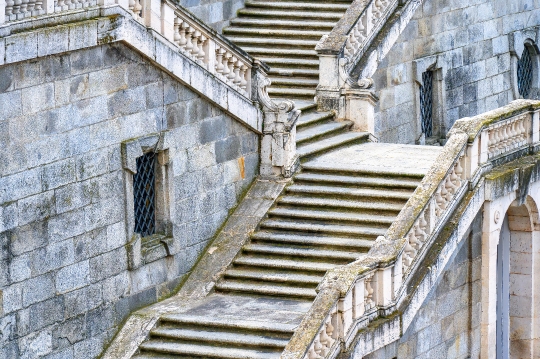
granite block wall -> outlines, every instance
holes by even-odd
[[[440,87],[435,112],[435,126],[440,130],[439,137],[444,138],[448,130],[457,119],[482,113],[505,105],[515,99],[512,78],[511,56],[508,33],[540,25],[540,2],[531,0],[425,0],[379,67],[374,77],[376,92],[380,99],[376,109],[375,134],[382,142],[417,143],[421,136],[419,104],[419,83],[421,76],[416,76],[417,63],[432,56],[436,58],[437,79],[435,87]]]
[[[83,50],[0,67],[0,253],[0,358],[93,358],[99,355],[129,313],[172,293],[255,177],[258,170],[259,139],[257,135],[123,45],[104,45]],[[122,164],[122,142],[146,136],[160,132],[169,152],[169,185],[164,189],[171,198],[170,219],[176,252],[155,260],[134,269],[128,269],[126,218],[133,209],[126,207],[126,171]]]
[[[381,359],[408,358],[425,359],[444,358],[448,359],[467,358],[479,358],[480,350],[481,292],[481,249],[482,217],[481,212],[472,223],[469,232],[437,283],[422,305],[413,321],[406,331],[399,340],[364,357],[364,359]]]

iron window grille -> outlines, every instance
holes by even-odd
[[[517,66],[517,74],[518,90],[520,95],[524,98],[528,98],[532,88],[533,74],[533,66],[532,57],[528,48],[526,46],[521,57],[518,61]]]
[[[422,84],[420,87],[420,103],[421,123],[422,131],[426,137],[431,137],[433,134],[433,75],[434,75],[433,71],[427,71],[422,74]]]
[[[150,152],[137,158],[136,163],[137,171],[134,175],[133,181],[134,193],[134,207],[135,227],[134,232],[138,233],[143,237],[151,235],[155,233],[156,222],[155,215],[155,185],[156,177],[155,173],[156,163],[156,153]]]

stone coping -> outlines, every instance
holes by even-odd
[[[496,109],[473,117],[460,119],[456,121],[448,135],[451,136],[460,131],[467,133],[469,142],[473,141],[483,129],[493,123],[504,120],[525,112],[532,112],[540,108],[540,101],[521,99],[514,101],[507,105]]]
[[[156,65],[246,126],[257,133],[262,133],[263,115],[256,101],[252,101],[180,52],[177,46],[154,30],[143,25],[134,19],[131,13],[118,5],[104,7],[75,10],[67,13],[53,14],[6,24],[0,26],[0,65],[18,62],[116,42],[124,43],[144,56]]]

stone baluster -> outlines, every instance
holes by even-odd
[[[28,15],[31,16],[34,14],[35,6],[36,4],[36,0],[28,0],[27,9]]]
[[[5,11],[6,21],[11,19],[13,14],[14,14],[14,8],[13,10],[14,4],[14,0],[6,0],[6,6]]]
[[[229,68],[228,80],[232,83],[234,83],[234,81],[235,77],[236,77],[234,68],[237,60],[237,58],[233,55],[230,56],[228,64]]]
[[[20,10],[22,1],[20,0],[14,0],[13,9],[13,14],[16,19],[19,19]]]
[[[364,298],[364,302],[366,306],[366,310],[367,310],[371,309],[374,305],[375,304],[373,296],[374,292],[374,288],[372,286],[372,281],[374,276],[374,272],[372,274],[366,277],[364,283],[365,283]]]
[[[225,53],[225,50],[222,48],[218,46],[217,48],[216,46],[216,61],[215,68],[216,72],[220,75],[223,75],[224,70],[225,66],[223,64],[223,57]]]
[[[199,52],[197,56],[198,57],[198,61],[205,65],[208,63],[207,55],[205,49],[206,48],[208,39],[203,33],[200,38],[200,43]]]
[[[525,126],[525,118],[521,118],[521,119],[517,121],[518,125],[519,140],[522,141],[527,142],[528,138],[527,133]]]
[[[195,30],[187,23],[185,23],[186,25],[186,43],[184,48],[187,54],[191,56],[191,55],[193,48],[193,39],[192,41],[193,35]]]
[[[21,0],[20,11],[19,9],[19,14],[18,18],[21,19],[25,17],[28,10],[27,9],[29,1],[30,0]]]
[[[247,89],[248,81],[246,80],[246,76],[248,68],[249,67],[242,63],[241,67],[240,68],[240,76],[241,80],[240,85],[239,85],[242,90],[246,90]]]
[[[223,58],[223,70],[221,74],[223,75],[225,82],[228,78],[230,73],[230,69],[228,64],[230,59],[232,55],[229,52],[225,51]]]

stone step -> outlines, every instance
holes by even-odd
[[[308,157],[312,156],[316,154],[321,154],[344,146],[363,142],[367,142],[369,139],[369,133],[365,132],[348,132],[331,137],[318,141],[314,143],[310,143],[297,147],[297,152],[300,157]]]
[[[161,340],[149,340],[141,344],[140,348],[143,352],[147,351],[172,355],[180,355],[188,357],[216,358],[239,359],[278,359],[282,351],[270,351],[266,352],[257,350],[239,348],[217,347],[212,345],[192,344],[178,343]]]
[[[288,49],[278,49],[270,47],[259,47],[246,45],[241,47],[252,56],[268,56],[270,55],[278,57],[284,57],[297,58],[295,57],[318,59],[317,54],[315,50],[301,49],[294,49],[296,48]]]
[[[234,260],[234,265],[262,268],[275,269],[281,269],[299,271],[324,273],[328,270],[335,267],[336,265],[331,263],[311,262],[294,260],[247,256],[240,256]]]
[[[314,299],[317,294],[314,288],[306,288],[285,286],[264,284],[264,283],[224,280],[216,284],[216,289],[223,292],[241,292],[253,294],[264,295],[278,296],[293,297]]]
[[[157,337],[165,339],[173,339],[177,341],[190,341],[205,342],[214,345],[228,345],[248,347],[266,347],[282,349],[286,346],[288,340],[283,338],[274,338],[263,335],[257,335],[234,332],[226,332],[205,330],[202,328],[192,329],[180,328],[173,326],[168,326],[159,326],[150,332],[152,339]]]
[[[324,122],[330,121],[334,118],[334,114],[331,112],[314,112],[306,114],[302,113],[302,114],[297,122],[297,132],[304,128]]]
[[[317,84],[318,84],[318,80],[314,78],[309,79],[305,79],[285,77],[281,77],[271,76],[270,79],[272,83],[271,87],[305,87],[316,88]],[[333,113],[325,112],[326,115],[329,115],[330,118],[333,118]],[[301,116],[300,121],[303,116]],[[298,122],[297,125],[298,128]]]
[[[410,178],[402,178],[398,179],[379,176],[367,176],[362,173],[351,173],[351,175],[341,175],[329,173],[319,173],[306,172],[302,173],[299,173],[294,176],[295,183],[303,182],[323,184],[324,183],[333,184],[378,187],[407,188],[413,190],[417,188],[421,181],[421,178],[416,179]]]
[[[260,57],[260,59],[271,67],[281,67],[286,66],[302,68],[306,67],[318,69],[319,65],[319,59],[312,60],[308,59],[298,59],[278,58]]]
[[[413,192],[402,189],[372,188],[356,188],[322,185],[293,184],[286,188],[287,193],[302,194],[315,194],[329,196],[334,196],[339,195],[348,199],[359,198],[370,199],[375,202],[380,199],[391,199],[404,204],[409,198]]]
[[[253,333],[263,333],[288,334],[292,335],[296,326],[290,324],[262,321],[245,320],[226,318],[221,318],[183,314],[165,314],[160,319],[161,323],[168,324],[174,324],[183,327],[194,327],[215,328],[226,330],[234,330],[249,331]]]
[[[290,2],[282,1],[278,2],[268,1],[262,1],[260,0],[256,1],[250,0],[245,1],[245,6],[248,8],[279,9],[296,10],[321,11],[337,12],[343,15],[346,11],[351,4],[330,3],[312,2]]]
[[[252,280],[256,281],[258,280],[268,282],[307,284],[316,285],[323,279],[323,275],[314,275],[285,272],[273,270],[265,270],[249,268],[241,268],[239,269],[236,268],[232,269],[228,269],[224,275],[225,277],[239,280]]]
[[[315,89],[311,90],[312,89],[285,88],[273,87],[269,87],[268,90],[269,95],[272,95],[272,97],[285,97],[290,96],[291,98],[295,98],[299,97],[304,98],[313,98],[315,95]]]
[[[303,116],[314,111],[316,109],[317,105],[311,100],[294,100],[297,109],[301,110],[302,111],[302,115],[300,116]]]
[[[363,224],[364,225],[389,225],[394,221],[395,216],[376,215],[361,213],[336,211],[334,210],[311,210],[303,208],[285,208],[281,206],[273,209],[268,212],[270,218],[275,218],[282,217],[290,219],[309,219],[334,222],[353,222],[359,225]]]
[[[331,20],[336,22],[340,20],[343,15],[343,12],[320,12],[300,11],[278,10],[262,10],[254,8],[242,8],[237,13],[239,17],[247,16],[250,17],[256,17],[278,19],[293,19],[299,21],[320,20],[327,21]]]
[[[310,259],[311,258],[323,260],[344,260],[353,261],[357,259],[359,255],[357,252],[342,251],[336,250],[323,250],[303,247],[303,248],[287,246],[280,246],[264,244],[255,244],[251,243],[246,245],[242,248],[243,252],[247,254],[261,255],[266,256],[266,255],[290,257],[295,257],[295,259],[304,258]]]
[[[333,121],[306,128],[299,128],[296,137],[296,142],[298,146],[305,143],[309,143],[328,135],[333,134],[337,132],[343,132],[352,126],[352,122],[348,121],[336,122]]]
[[[377,201],[358,201],[334,198],[322,198],[309,196],[293,195],[287,195],[282,197],[278,200],[279,205],[291,205],[296,207],[321,208],[335,208],[357,210],[380,213],[387,212],[397,215],[403,206],[401,203],[388,203]]]
[[[252,237],[252,241],[259,242],[269,242],[290,245],[306,245],[314,247],[316,246],[323,247],[334,247],[353,248],[358,251],[367,252],[374,242],[369,240],[330,236],[302,235],[287,233],[268,231],[261,230],[256,232]]]
[[[248,38],[253,37],[267,37],[290,38],[296,38],[318,40],[328,32],[317,30],[318,29],[309,30],[303,29],[305,30],[273,29],[249,28],[232,26],[224,29],[223,34],[228,37],[233,36],[240,36]]]
[[[318,69],[292,68],[274,67],[269,70],[268,73],[271,76],[279,76],[292,77],[292,76],[308,78],[318,78],[319,74]]]
[[[263,46],[278,48],[282,47],[285,48],[295,47],[310,49],[314,48],[318,41],[316,40],[289,39],[275,38],[250,38],[230,35],[228,38],[237,44],[241,46],[244,44]]]
[[[335,25],[335,22],[321,21],[305,21],[300,23],[295,21],[275,19],[259,19],[239,18],[235,18],[230,21],[231,26],[241,27],[246,28],[250,27],[265,28],[269,28],[273,29],[277,28],[298,29],[316,29],[327,33],[331,31]]]
[[[341,225],[325,223],[315,223],[311,221],[304,221],[298,220],[294,221],[290,221],[279,219],[269,219],[262,221],[260,227],[264,229],[278,229],[286,231],[317,233],[328,233],[332,235],[341,234],[339,235],[362,236],[362,238],[381,236],[385,234],[387,228],[378,228],[363,226]]]

